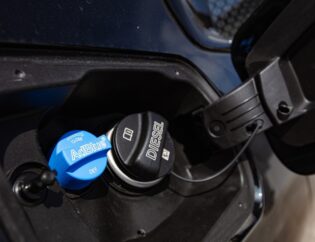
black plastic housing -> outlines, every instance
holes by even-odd
[[[314,117],[314,100],[313,93],[315,93],[314,85],[312,84],[314,59],[312,54],[314,50],[314,28],[315,18],[314,14],[315,6],[314,1],[300,0],[290,1],[265,1],[259,12],[251,17],[247,23],[241,28],[236,37],[232,47],[233,61],[239,73],[245,80],[250,77],[257,76],[263,105],[275,127],[267,133],[275,152],[285,165],[293,171],[303,174],[313,174],[315,170],[313,159],[315,142],[313,129]]]
[[[3,134],[0,142],[1,168],[8,175],[18,167],[31,162],[46,164],[52,148],[59,137],[67,131],[75,129],[84,129],[97,135],[107,131],[127,114],[151,110],[161,114],[169,121],[170,133],[175,142],[176,155],[175,168],[177,173],[187,177],[187,167],[193,177],[200,178],[221,169],[233,156],[233,150],[219,152],[205,133],[203,124],[195,111],[219,98],[198,72],[180,60],[147,56],[133,56],[90,54],[70,52],[27,51],[18,53],[7,51],[5,56],[0,57],[0,74],[6,82],[0,88],[0,96],[13,98],[15,102],[0,107],[2,115],[0,130]],[[23,228],[19,225],[20,237],[31,238],[28,234],[32,230],[40,241],[55,241],[59,238],[65,240],[88,241],[166,240],[170,241],[187,240],[198,241],[202,239],[217,238],[224,241],[237,235],[244,236],[240,233],[254,224],[245,224],[240,231],[240,226],[252,213],[259,214],[262,200],[255,200],[255,184],[259,186],[248,161],[244,160],[242,164],[215,180],[198,186],[176,180],[174,177],[168,177],[157,186],[144,192],[124,193],[112,186],[106,175],[93,184],[89,189],[77,194],[71,194],[57,187],[50,189],[43,204],[32,207],[20,207],[12,192],[6,199],[11,198],[16,206],[16,210],[7,209],[13,214],[21,212],[29,222],[24,223]],[[225,226],[229,224],[230,230],[222,235],[219,219],[225,221]],[[239,203],[247,204],[246,208],[238,208]],[[191,223],[204,225],[190,227]],[[43,96],[46,102],[41,102]]]

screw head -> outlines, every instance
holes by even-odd
[[[209,129],[212,135],[215,136],[222,136],[225,132],[225,126],[223,122],[219,121],[215,120],[217,121],[212,121],[210,124],[210,125]]]
[[[277,115],[280,120],[286,120],[291,114],[293,109],[292,106],[288,105],[285,101],[282,101],[278,104]]]
[[[137,232],[137,234],[141,237],[145,237],[146,235],[146,231],[143,229],[139,229]]]

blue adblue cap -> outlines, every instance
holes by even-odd
[[[77,131],[70,131],[60,138],[51,155],[49,162],[49,166],[51,170],[55,170],[57,173],[57,181],[61,187],[72,190],[78,190],[86,187],[94,180],[102,174],[106,167],[107,163],[107,153],[111,148],[110,140],[104,135],[97,137],[86,131],[75,130]]]

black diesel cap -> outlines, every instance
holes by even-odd
[[[168,124],[167,120],[155,113],[151,112],[147,112],[143,113],[133,114],[124,118],[115,128],[112,143],[115,153],[115,157],[118,158],[118,165],[129,175],[137,179],[144,181],[150,181],[164,176],[170,172],[173,166],[174,160],[174,144],[168,132],[167,133]]]

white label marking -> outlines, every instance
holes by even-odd
[[[91,175],[96,173],[97,171],[97,167],[92,167],[94,168],[89,169],[89,174],[91,174]]]
[[[92,153],[105,149],[106,147],[107,146],[105,141],[103,140],[100,141],[95,143],[90,142],[81,146],[80,146],[78,150],[72,149],[70,151],[72,161],[75,161],[82,158],[87,156],[91,154]]]
[[[152,160],[155,161],[157,157],[157,154],[160,148],[162,137],[164,126],[164,122],[159,123],[155,121],[154,120],[153,126],[153,130],[151,134],[150,142],[148,146],[148,148],[146,152],[146,157],[147,157]]]
[[[170,155],[170,151],[166,150],[168,149],[163,149],[162,156],[163,159],[167,161],[169,160]]]
[[[124,130],[123,134],[123,138],[128,141],[132,141],[132,139],[134,131],[131,129],[126,127]]]

